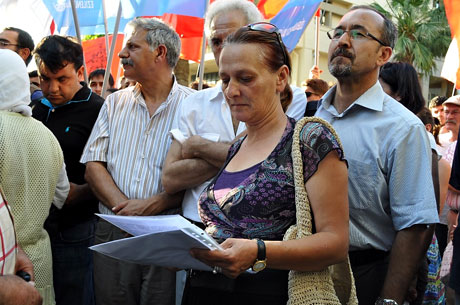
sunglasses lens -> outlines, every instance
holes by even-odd
[[[247,26],[250,30],[257,31],[265,32],[270,34],[275,33],[280,47],[282,49],[284,61],[285,64],[288,64],[287,56],[284,45],[282,41],[281,35],[279,29],[274,25],[270,23],[262,22],[258,23],[251,24]]]
[[[312,92],[305,92],[307,97],[310,97],[312,94]]]
[[[252,30],[262,31],[270,33],[276,32],[277,30],[277,29],[274,25],[266,23],[259,23],[255,24],[249,25]]]

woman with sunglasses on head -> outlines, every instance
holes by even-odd
[[[243,27],[226,39],[220,58],[219,73],[222,80],[222,88],[232,112],[232,117],[246,123],[247,135],[237,141],[230,148],[226,163],[202,194],[199,201],[199,211],[207,232],[221,243],[223,250],[210,250],[192,249],[193,256],[214,268],[213,272],[192,271],[188,280],[182,304],[286,304],[288,297],[288,270],[307,271],[318,271],[346,259],[348,248],[348,222],[347,169],[340,143],[329,128],[319,122],[308,122],[300,132],[300,147],[303,164],[304,181],[313,214],[313,234],[305,238],[283,241],[283,237],[287,229],[296,222],[296,209],[291,148],[295,121],[283,113],[293,96],[288,84],[290,73],[290,59],[277,28],[269,23],[258,23]]]

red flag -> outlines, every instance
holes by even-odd
[[[196,62],[200,62],[201,56],[202,39],[204,26],[204,19],[200,18],[180,15],[172,14],[165,14],[160,18],[164,21],[169,24],[174,28],[181,38],[181,51],[180,58],[182,59],[191,60]]]
[[[56,26],[53,18],[51,21],[50,27],[50,31],[51,35],[53,35],[55,31],[56,27]]]
[[[452,38],[456,38],[458,50],[460,50],[460,2],[457,0],[444,0],[445,10],[446,8],[446,14],[451,31]],[[456,88],[460,90],[460,70],[457,66]]]

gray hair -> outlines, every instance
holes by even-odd
[[[127,26],[134,28],[135,30],[140,29],[147,31],[146,40],[149,45],[151,50],[154,51],[161,44],[166,46],[167,50],[166,58],[168,64],[171,68],[175,67],[178,61],[180,53],[181,47],[181,42],[179,36],[175,31],[175,30],[161,20],[157,18],[136,18],[129,22]]]
[[[262,15],[253,2],[246,0],[216,0],[210,5],[206,14],[205,21],[205,29],[206,37],[209,38],[211,34],[211,25],[214,18],[218,15],[222,13],[227,13],[230,11],[239,11],[246,16],[246,24],[249,24],[264,21],[264,19]]]
[[[361,9],[369,10],[374,12],[381,16],[384,20],[384,23],[382,31],[382,35],[381,39],[383,43],[387,46],[389,46],[393,49],[395,46],[397,40],[398,34],[397,29],[394,23],[385,15],[381,12],[374,8],[370,6],[364,5],[356,5],[358,6],[353,6],[348,12],[356,10]]]

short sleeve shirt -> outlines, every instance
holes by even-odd
[[[386,251],[390,250],[397,231],[419,224],[430,224],[439,222],[431,173],[431,161],[432,155],[425,127],[419,119],[401,104],[383,92],[378,81],[376,84],[367,90],[344,111],[339,114],[333,104],[336,88],[332,88],[324,95],[316,116],[323,118],[332,125],[340,137],[349,166],[349,185],[348,189],[350,213],[350,251],[376,249]]]
[[[215,178],[201,195],[199,202],[199,211],[207,232],[216,239],[223,240],[231,237],[240,238],[260,238],[268,240],[281,240],[285,232],[295,221],[295,199],[293,169],[291,153],[292,137],[295,124],[295,119],[289,119],[281,140],[269,156],[258,167],[253,173],[227,194],[225,199],[217,203],[214,197]],[[336,151],[343,161],[343,153],[337,140],[329,129],[321,123],[309,122],[303,127],[300,137],[304,169],[304,178],[305,182],[315,173],[321,160],[331,151]],[[241,139],[231,146],[226,165],[238,151],[244,139]]]

